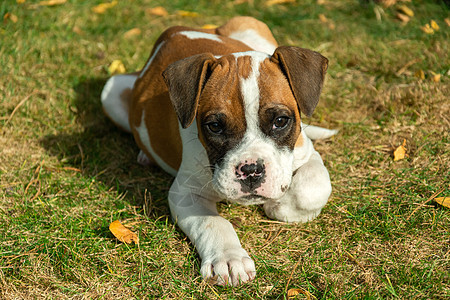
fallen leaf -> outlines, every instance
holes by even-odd
[[[397,0],[376,0],[375,2],[382,5],[387,8],[388,7],[392,6],[392,5],[396,4]]]
[[[122,225],[120,221],[116,220],[109,225],[109,228],[113,235],[120,241],[129,244],[133,242],[136,244],[139,244],[139,239],[137,235]]]
[[[41,1],[40,0],[39,5],[44,6],[52,6],[61,5],[67,2],[67,0],[49,0],[47,1]]]
[[[410,17],[413,17],[414,16],[414,12],[409,8],[405,5],[400,5],[397,9],[402,13]]]
[[[439,204],[445,207],[450,208],[450,197],[437,197],[439,198],[434,198],[434,201]]]
[[[327,23],[328,21],[327,17],[323,14],[319,14],[318,16],[320,21],[323,23]]]
[[[179,15],[185,17],[197,17],[200,15],[196,12],[194,12],[182,10],[178,10],[177,13]]]
[[[109,65],[108,70],[108,72],[112,75],[125,73],[126,71],[124,64],[119,60],[115,60]]]
[[[6,22],[9,20],[14,23],[17,23],[18,19],[19,18],[15,15],[11,13],[8,12],[4,15],[3,19],[5,23]]]
[[[415,72],[414,75],[416,77],[423,80],[425,79],[425,74],[423,70],[419,70]]]
[[[75,25],[72,30],[73,32],[79,35],[82,35],[83,33],[82,29],[79,27]]]
[[[281,4],[289,3],[293,3],[296,1],[294,0],[269,0],[265,2],[266,7],[267,6],[271,6]]]
[[[117,5],[117,0],[114,0],[114,1],[107,3],[102,3],[98,5],[91,8],[91,9],[94,13],[101,14],[102,14],[107,10]]]
[[[427,34],[433,34],[434,32],[433,28],[430,28],[432,27],[428,24],[425,24],[425,25],[421,27],[421,30]]]
[[[445,18],[444,20],[448,27],[449,26],[450,28],[450,18]]]
[[[25,0],[16,0],[17,5],[18,4],[22,4],[25,3]]]
[[[438,31],[440,28],[438,24],[433,20],[430,21],[430,26],[433,30]]]
[[[203,29],[215,29],[219,26],[212,24],[206,24],[201,27]]]
[[[431,75],[431,80],[435,82],[440,82],[441,74],[436,73],[432,71],[430,71],[430,72],[432,76]]]
[[[407,23],[410,21],[410,17],[402,13],[397,13],[396,15],[397,19],[398,19],[402,22],[406,24]]]
[[[123,34],[124,38],[130,38],[141,34],[141,30],[138,28],[134,28],[129,30]]]
[[[157,6],[159,7],[149,8],[145,9],[146,13],[157,16],[167,16],[168,14],[167,10],[163,7],[161,6]]]
[[[296,296],[300,294],[301,294],[305,295],[308,300],[312,299],[314,296],[309,292],[308,291],[301,288],[292,288],[294,289],[290,289],[287,291],[287,295],[288,299],[294,298]]]
[[[407,155],[406,153],[407,149],[405,148],[406,144],[406,139],[404,139],[402,145],[398,146],[394,152],[394,161],[397,161],[405,158]]]

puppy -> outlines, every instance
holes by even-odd
[[[318,102],[327,68],[327,59],[317,52],[296,47],[279,47],[270,30],[265,24],[251,17],[236,17],[217,29],[195,29],[184,27],[171,27],[159,37],[143,69],[135,74],[117,75],[109,79],[102,92],[101,99],[105,113],[121,128],[132,133],[140,149],[138,160],[142,165],[156,164],[175,177],[168,196],[171,212],[175,221],[194,244],[201,258],[201,275],[207,279],[211,278],[219,285],[238,285],[254,279],[256,275],[255,264],[243,248],[231,224],[217,213],[216,203],[223,200],[243,204],[262,204],[268,217],[285,222],[306,222],[316,218],[332,193],[329,176],[320,156],[313,147],[311,139],[328,138],[337,131],[313,126],[302,126],[301,115],[311,116]]]

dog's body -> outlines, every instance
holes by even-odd
[[[200,30],[183,27],[173,27],[164,32],[156,43],[148,61],[142,70],[134,74],[113,76],[107,83],[102,93],[102,101],[105,112],[118,126],[132,133],[141,150],[137,160],[143,164],[155,163],[176,178],[169,192],[169,203],[174,219],[195,245],[202,260],[201,274],[206,278],[216,277],[217,283],[234,285],[254,279],[256,272],[253,261],[242,247],[232,225],[217,214],[216,203],[224,199],[243,204],[263,204],[266,215],[277,220],[291,222],[305,222],[315,218],[326,203],[331,192],[329,176],[320,156],[314,149],[310,138],[326,138],[337,132],[313,126],[301,128],[300,111],[311,116],[318,100],[327,66],[327,59],[314,51],[293,47],[279,47],[265,24],[248,17],[237,17],[215,30]]]

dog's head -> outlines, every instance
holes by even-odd
[[[219,57],[208,54],[196,55],[171,64],[163,73],[175,111],[183,128],[192,127],[195,119],[198,129],[199,139],[206,150],[213,175],[212,183],[216,191],[229,200],[247,204],[263,203],[265,199],[275,199],[281,197],[290,186],[293,172],[294,148],[302,145],[300,112],[310,117],[317,105],[327,67],[327,59],[318,53],[310,50],[294,47],[278,47],[272,56],[259,52],[242,52]]]

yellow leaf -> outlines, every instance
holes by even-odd
[[[433,28],[430,28],[432,27],[428,24],[425,24],[425,25],[421,27],[421,30],[427,34],[433,34],[434,32]]]
[[[151,8],[147,8],[146,11],[146,13],[157,16],[167,16],[168,14],[167,10],[163,7],[162,6],[158,6],[158,7]]]
[[[5,22],[8,20],[12,21],[13,23],[17,23],[18,19],[18,17],[17,16],[13,14],[8,12],[8,13],[5,14],[3,18]]]
[[[320,21],[323,23],[327,23],[328,21],[327,17],[323,14],[319,14],[319,16],[318,16]]]
[[[435,198],[434,201],[441,205],[446,207],[449,208],[450,208],[450,197],[437,197],[439,198]]]
[[[414,12],[409,8],[405,5],[400,5],[398,8],[399,11],[406,15],[410,17],[413,17],[414,16]]]
[[[125,67],[121,61],[119,60],[115,60],[109,65],[108,70],[108,72],[112,75],[125,73],[126,71]]]
[[[265,2],[266,7],[267,6],[271,6],[279,4],[292,3],[296,1],[294,0],[269,0]]]
[[[25,0],[16,0],[17,4],[21,4],[25,3]]]
[[[440,28],[438,24],[433,20],[430,21],[430,26],[433,30],[438,31]]]
[[[440,82],[441,74],[436,73],[432,71],[430,71],[430,72],[432,76],[431,75],[431,80],[435,82]]]
[[[99,14],[103,14],[106,10],[111,8],[117,5],[118,2],[115,0],[114,1],[107,3],[102,3],[96,6],[92,7],[91,11],[92,10],[95,13]]]
[[[414,76],[418,78],[423,80],[424,78],[425,80],[425,74],[423,70],[419,70],[415,72]]]
[[[212,24],[206,24],[201,27],[203,29],[215,29],[219,26]]]
[[[450,18],[445,18],[444,20],[448,27],[449,26],[450,28]]]
[[[200,15],[196,12],[186,11],[182,10],[178,10],[177,13],[179,15],[185,17],[197,17]]]
[[[398,19],[402,22],[406,24],[407,23],[410,21],[410,17],[406,15],[401,13],[397,13],[396,15],[397,19]]]
[[[298,295],[301,294],[305,295],[308,300],[315,298],[311,293],[306,290],[305,290],[301,288],[292,288],[294,289],[290,289],[287,291],[287,295],[288,299],[292,299]]]
[[[130,38],[141,34],[141,30],[138,28],[134,28],[132,29],[131,29],[124,33],[123,36],[126,38]]]
[[[394,161],[396,161],[406,158],[404,157],[407,157],[406,151],[408,150],[405,148],[406,144],[406,140],[404,138],[402,145],[398,146],[394,152]]]
[[[72,30],[73,32],[79,35],[83,34],[83,32],[81,28],[75,25]]]
[[[41,1],[40,0],[39,5],[44,6],[50,6],[61,5],[65,3],[66,3],[67,0],[50,0],[46,1]]]
[[[113,235],[120,241],[129,244],[133,242],[136,244],[139,244],[139,239],[137,235],[122,225],[120,221],[116,220],[109,225],[109,228]]]

